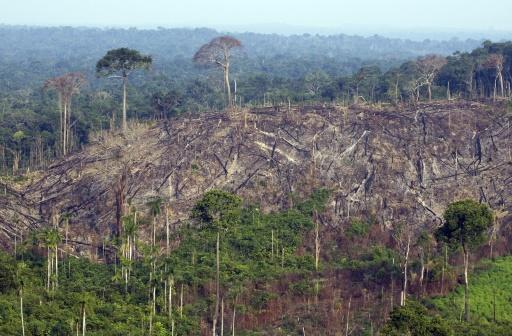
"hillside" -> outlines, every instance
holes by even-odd
[[[460,336],[512,336],[512,53],[510,0],[496,0],[493,6],[442,1],[410,4],[403,0],[335,2],[259,1],[96,1],[19,1],[4,4],[0,13],[0,336]]]
[[[16,190],[5,189],[8,197],[1,200],[9,205],[0,209],[0,220],[3,230],[2,243],[12,245],[15,232],[69,220],[70,235],[80,249],[101,245],[104,237],[112,236],[120,224],[120,217],[129,203],[144,213],[148,211],[147,201],[159,195],[170,208],[172,225],[177,226],[188,218],[191,207],[205,191],[214,188],[229,190],[242,196],[247,202],[259,204],[263,211],[285,209],[293,205],[294,197],[308,194],[316,188],[326,188],[332,192],[328,207],[321,220],[326,227],[343,230],[352,218],[373,218],[384,228],[398,222],[408,223],[418,229],[437,227],[446,205],[455,200],[465,198],[479,199],[508,214],[512,203],[511,193],[510,134],[508,119],[503,107],[462,101],[433,103],[407,107],[363,107],[304,106],[264,108],[226,114],[191,115],[143,125],[132,124],[131,131],[125,136],[110,133],[100,134],[90,146],[55,163],[45,172],[35,173]],[[163,231],[165,220],[159,217],[158,226]],[[505,215],[504,224],[511,221],[510,215]],[[118,200],[125,200],[121,208]]]
[[[128,133],[98,132],[89,146],[55,162],[44,171],[4,179],[0,211],[1,241],[4,248],[15,252],[15,257],[3,255],[0,321],[6,321],[1,331],[11,336],[19,332],[15,289],[21,278],[26,282],[27,329],[33,334],[60,332],[66,334],[78,327],[78,318],[87,304],[88,332],[93,335],[147,334],[148,329],[168,336],[170,330],[189,335],[209,334],[215,310],[215,240],[220,238],[219,284],[226,315],[220,320],[235,324],[240,335],[294,334],[337,335],[340,328],[355,335],[369,335],[404,314],[421,316],[429,328],[438,322],[413,300],[445,293],[456,286],[460,253],[436,254],[434,246],[422,245],[419,239],[439,226],[446,206],[457,199],[472,198],[488,204],[500,214],[500,231],[493,248],[496,256],[510,250],[511,195],[510,116],[506,104],[469,102],[460,100],[402,106],[382,105],[337,106],[333,105],[281,106],[178,117],[146,123],[132,122]],[[471,290],[475,325],[459,324],[457,316],[460,303],[460,291],[424,304],[440,314],[454,331],[482,328],[489,319],[488,278],[497,283],[507,276],[508,264],[498,263],[490,272],[476,276]],[[415,233],[410,270],[409,305],[398,309],[404,255],[395,232],[402,225]],[[229,207],[224,219],[202,211],[224,197]],[[45,254],[61,259],[57,285],[57,273],[50,275],[52,262],[45,262]],[[500,319],[505,324],[506,296],[497,300]],[[176,309],[168,313],[167,292],[172,286]],[[59,231],[61,241],[52,246],[52,226]],[[473,261],[489,253],[487,246],[475,251]]]

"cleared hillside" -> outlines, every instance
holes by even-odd
[[[109,134],[99,135],[92,145],[55,163],[43,174],[34,174],[17,191],[6,188],[0,215],[3,244],[11,245],[17,232],[54,223],[62,224],[69,218],[70,236],[80,250],[92,244],[98,246],[116,231],[120,218],[129,203],[143,212],[150,210],[146,204],[152,197],[161,196],[171,211],[172,224],[178,226],[187,219],[192,206],[207,189],[218,188],[233,191],[251,202],[259,204],[263,211],[287,208],[293,204],[294,196],[307,194],[315,188],[323,187],[332,191],[328,209],[321,219],[324,225],[343,229],[350,219],[373,216],[384,228],[401,221],[419,228],[438,226],[446,204],[458,199],[475,198],[505,213],[504,223],[510,222],[512,170],[510,153],[512,142],[509,120],[504,107],[462,101],[426,104],[404,108],[387,106],[382,108],[314,106],[264,108],[241,112],[186,116],[146,125],[134,125],[126,136]],[[162,231],[166,220],[161,216],[157,225]]]

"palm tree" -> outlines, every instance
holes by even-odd
[[[58,245],[61,240],[60,234],[57,228],[47,229],[41,232],[39,239],[42,244],[47,250],[47,290],[54,289],[58,287]]]
[[[161,206],[163,201],[162,198],[158,197],[154,197],[146,204],[150,207],[150,212],[153,218],[153,222],[152,243],[153,247],[156,243],[156,220],[159,215],[160,215],[161,211]]]
[[[131,271],[131,267],[135,251],[136,237],[138,229],[137,217],[137,213],[134,209],[130,215],[124,216],[122,220],[123,224],[123,241],[121,245],[121,254],[122,272],[122,276],[125,281],[125,289],[127,292],[128,281]]]

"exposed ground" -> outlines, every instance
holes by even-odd
[[[392,222],[402,221],[420,228],[438,225],[445,206],[456,199],[473,198],[488,203],[492,208],[501,211],[504,223],[512,221],[512,172],[510,116],[503,106],[458,101],[441,102],[405,107],[348,107],[314,106],[262,108],[244,112],[184,116],[150,125],[134,125],[126,136],[115,134],[98,135],[87,148],[53,164],[47,171],[30,175],[30,180],[13,187],[5,185],[0,204],[1,241],[5,246],[14,244],[14,237],[27,230],[54,223],[62,224],[69,218],[69,240],[75,242],[77,251],[86,251],[89,245],[97,245],[117,231],[119,214],[130,204],[142,211],[148,211],[146,203],[153,196],[161,196],[169,206],[173,226],[186,219],[195,201],[207,190],[213,188],[229,189],[268,210],[290,206],[295,196],[307,193],[317,186],[332,189],[332,200],[322,220],[324,225],[342,227],[350,218],[373,214],[381,225],[390,226]],[[162,215],[158,223],[163,230],[165,220]]]

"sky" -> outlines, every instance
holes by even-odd
[[[313,32],[355,32],[376,33],[398,31],[431,31],[456,32],[491,31],[512,32],[512,0],[349,0],[176,0],[0,0],[0,24],[51,26],[69,25],[74,26],[129,27],[152,28],[159,26],[168,27],[209,27],[234,31],[247,30],[270,32],[280,32],[306,30]]]

